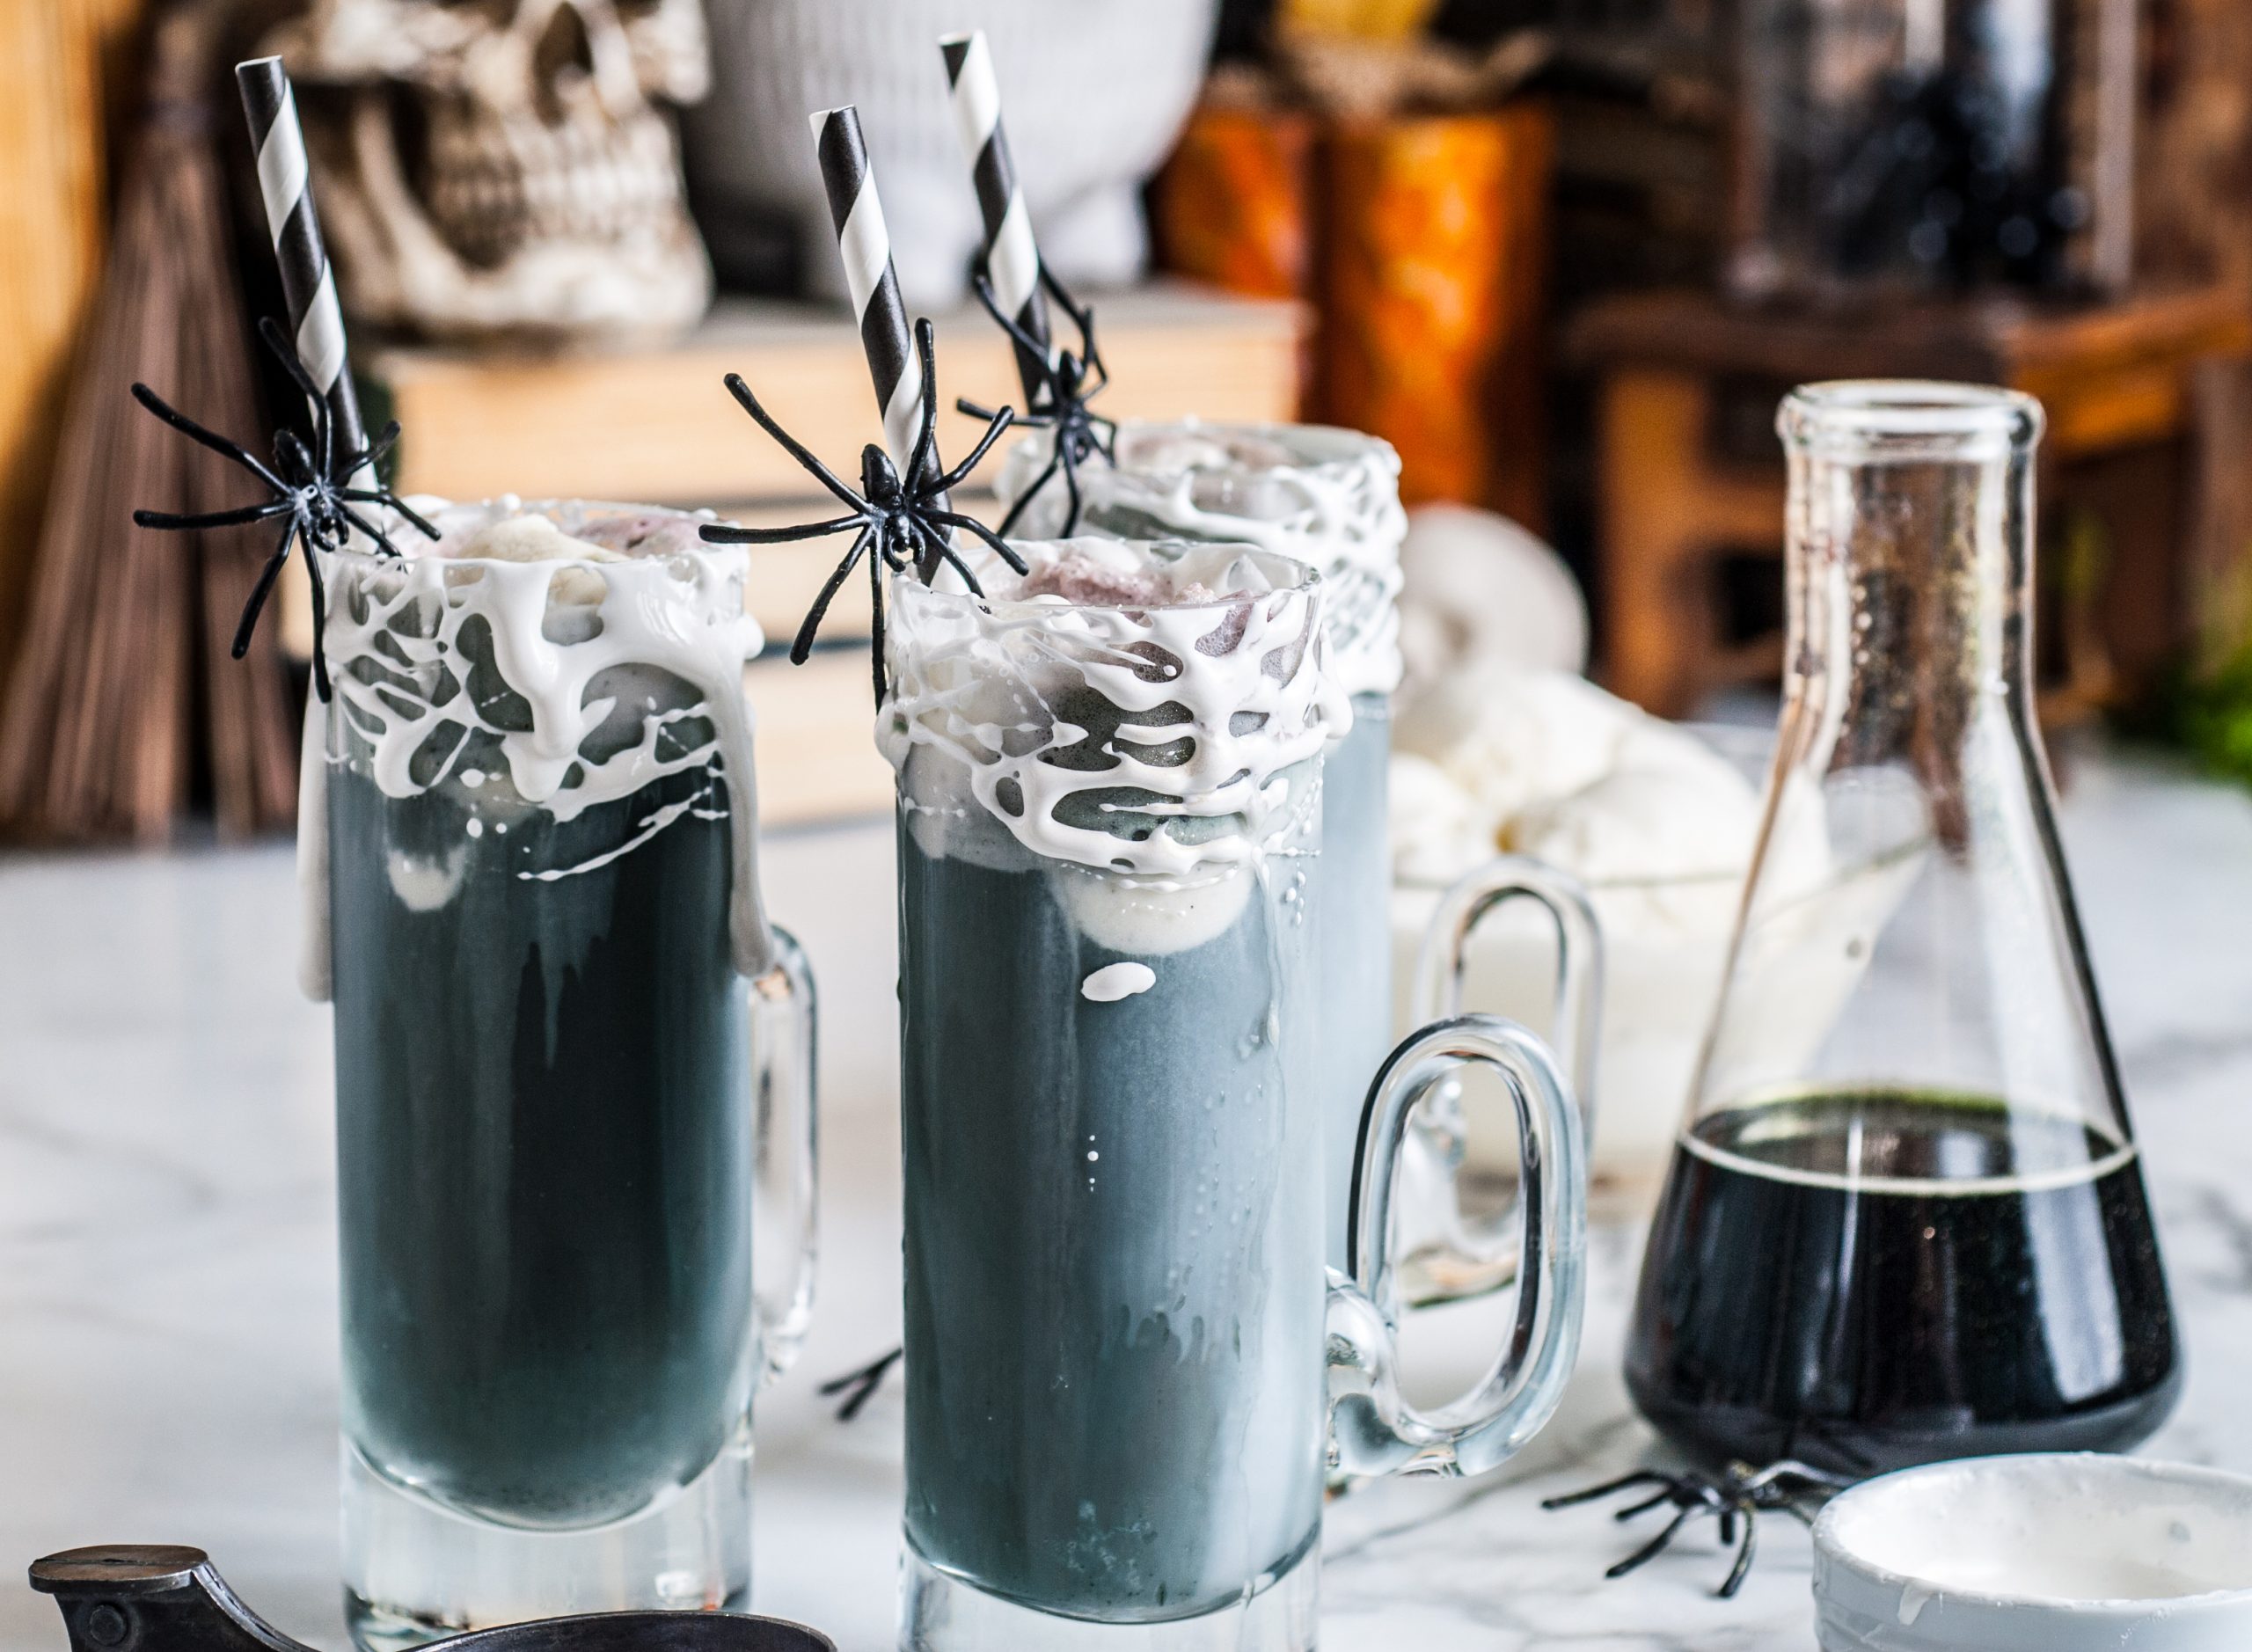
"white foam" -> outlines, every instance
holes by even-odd
[[[1140,878],[1091,868],[1059,864],[1047,868],[1050,888],[1078,932],[1108,950],[1147,958],[1186,951],[1216,939],[1236,922],[1259,884],[1255,870],[1239,866],[1191,880]]]
[[[695,529],[707,515],[573,501],[531,504],[508,500],[424,508],[442,534],[436,545],[406,534],[401,558],[322,553],[329,603],[324,646],[336,698],[332,715],[309,714],[300,815],[300,883],[305,903],[304,986],[325,998],[329,948],[324,767],[361,751],[368,776],[390,797],[413,796],[454,778],[474,786],[481,815],[539,808],[565,822],[673,773],[703,770],[728,786],[734,859],[728,930],[736,968],[752,976],[770,967],[772,951],[757,878],[753,718],[742,690],[742,669],[764,640],[742,603],[748,550],[701,545]],[[530,716],[506,715],[470,691],[472,662],[460,640],[472,621],[489,630],[492,668]],[[522,876],[571,876],[629,851],[685,813],[716,818],[709,789],[678,807],[656,810],[626,847],[577,867],[528,869]],[[421,864],[388,869],[400,898],[442,904],[457,882]],[[471,731],[492,735],[506,768],[472,781],[451,768]],[[450,730],[456,743],[433,764],[433,749]]]
[[[1400,460],[1389,443],[1357,432],[1321,426],[1206,423],[1192,419],[1166,422],[1122,421],[1117,430],[1115,466],[1093,457],[1078,470],[1085,530],[1141,539],[1161,534],[1200,540],[1247,543],[1312,567],[1323,575],[1330,671],[1346,695],[1392,692],[1403,675],[1399,635],[1400,549],[1408,524],[1398,494]],[[1035,431],[1010,450],[996,488],[1005,507],[1026,492],[1049,461],[1049,437]],[[1017,525],[1029,537],[1050,536],[1061,528],[1068,501],[1059,478],[1027,507]]]
[[[1150,990],[1156,983],[1156,972],[1145,964],[1135,961],[1122,961],[1100,968],[1088,975],[1081,983],[1081,997],[1094,1003],[1112,1003]],[[1092,1160],[1099,1156],[1091,1151],[1087,1158]]]
[[[984,600],[895,579],[887,639],[891,691],[879,719],[878,745],[908,782],[908,808],[947,837],[974,810],[1043,859],[1193,885],[1257,860],[1310,806],[1313,763],[1351,711],[1325,669],[1320,585],[1296,564],[1240,546],[1084,539],[1017,545],[1035,567],[1068,557],[1166,575],[1174,593],[1197,585],[1218,596],[1183,605],[1130,608],[1014,598],[1016,581],[989,568]],[[1091,720],[1124,720],[1099,732]]]
[[[1085,539],[1017,544],[1032,573],[1020,581],[988,557],[978,563],[986,600],[895,580],[887,654],[893,690],[879,718],[878,743],[899,773],[903,815],[922,852],[1005,871],[1042,870],[1079,933],[1111,950],[1150,958],[1200,946],[1226,932],[1246,908],[1270,857],[1305,842],[1318,808],[1318,757],[1353,714],[1326,669],[1320,581],[1298,564],[1240,545]],[[1149,606],[1069,603],[1055,593],[1060,569],[1069,589],[1105,586],[1146,594]]]
[[[466,866],[466,851],[457,847],[442,858],[424,859],[394,849],[386,857],[386,872],[395,895],[408,910],[420,914],[436,910],[449,903],[459,888]]]
[[[1827,1528],[1832,1541],[1848,1555],[1905,1580],[1900,1621],[1911,1624],[1931,1597],[1943,1596],[2065,1603],[2176,1600],[2252,1586],[2252,1481],[2160,1465],[2058,1455],[1972,1459],[1871,1482],[1837,1502]]]

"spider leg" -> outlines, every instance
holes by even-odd
[[[868,503],[843,482],[817,457],[781,428],[760,405],[740,374],[729,373],[723,380],[728,390],[749,415],[787,452],[844,504],[857,513],[866,510]]]
[[[925,513],[935,521],[969,530],[981,539],[999,556],[1005,564],[1020,575],[1028,572],[1027,566],[1006,542],[1003,536],[976,519],[961,513],[950,510],[932,510]]]
[[[942,545],[943,553],[947,561],[954,567],[964,581],[970,594],[980,598],[984,596],[982,586],[972,570],[952,546]]]
[[[374,476],[380,461],[388,457],[399,438],[400,428],[396,420],[391,420],[370,442],[359,449],[334,457],[335,470],[327,475],[334,486],[340,490],[352,485],[363,470]],[[364,493],[384,492],[378,477],[373,488],[359,490]]]
[[[830,536],[869,523],[866,515],[854,515],[808,524],[766,527],[744,527],[733,524],[708,523],[699,529],[700,537],[708,544],[767,544],[799,541]]]
[[[333,428],[326,399],[285,333],[272,316],[260,317],[257,328],[265,343],[311,404],[316,450],[318,464],[317,474],[325,479],[331,476]]]
[[[1788,1501],[1791,1494],[1780,1483],[1788,1480],[1801,1480],[1825,1492],[1844,1491],[1854,1483],[1853,1478],[1817,1469],[1795,1459],[1782,1459],[1761,1469],[1735,1475],[1741,1488],[1754,1494],[1769,1492]]]
[[[1083,333],[1087,331],[1091,319],[1091,309],[1078,304],[1042,259],[1038,272],[1040,283],[1071,321]]]
[[[338,502],[339,512],[352,527],[372,539],[385,553],[395,557],[399,554],[396,546],[385,534],[371,522],[355,510],[340,496]]]
[[[332,698],[332,686],[325,662],[325,585],[316,547],[308,540],[303,555],[309,578],[313,628],[312,672],[316,691],[324,704]]]
[[[1678,1488],[1670,1484],[1644,1500],[1615,1511],[1613,1519],[1622,1523],[1634,1518],[1651,1509],[1670,1502],[1682,1508],[1694,1507],[1693,1502],[1685,1501],[1680,1497]]]
[[[299,524],[294,513],[287,523],[279,545],[265,564],[243,610],[230,648],[231,657],[239,661],[247,654],[254,627],[299,531]]]
[[[863,1368],[823,1384],[817,1392],[824,1397],[850,1393],[837,1413],[838,1422],[851,1422],[880,1388],[893,1365],[902,1358],[903,1349],[898,1347]]]
[[[238,443],[210,430],[171,406],[145,384],[137,382],[131,386],[133,395],[149,412],[200,444],[243,466],[279,493],[288,493],[289,487],[274,472]]]
[[[1022,514],[1054,476],[1061,462],[1060,442],[1048,464],[1005,513],[998,530],[998,536],[1006,538]]]
[[[438,530],[394,493],[386,493],[384,501],[387,507],[404,517],[420,532],[434,541],[442,537]]]
[[[1756,1546],[1754,1513],[1748,1506],[1743,1512],[1744,1529],[1734,1563],[1727,1578],[1717,1592],[1720,1599],[1732,1599],[1744,1583],[1753,1561]]]
[[[944,535],[930,523],[918,520],[915,523],[915,531],[924,543],[925,553],[917,559],[918,574],[927,584],[941,560],[951,566],[961,574],[971,594],[982,597],[984,594],[973,571]]]
[[[793,664],[802,664],[808,658],[820,625],[833,597],[868,546],[876,530],[871,524],[855,538],[844,558],[825,581],[801,626],[789,654]]]
[[[952,470],[940,476],[937,486],[941,490],[950,489],[961,484],[1001,435],[1015,420],[1013,409],[1005,406],[992,413],[983,415],[990,420],[988,427],[969,455]]]
[[[875,702],[880,712],[886,696],[885,652],[886,634],[882,572],[878,557],[871,556],[868,561],[872,603],[871,659]]]
[[[311,457],[303,442],[293,430],[284,428],[276,432],[275,440],[276,453],[284,471],[296,471],[301,475],[311,469]]]
[[[972,287],[982,306],[1016,346],[1030,356],[1046,363],[1053,363],[1054,353],[1052,345],[1045,345],[1030,334],[1014,318],[1005,315],[1000,309],[987,273],[981,268],[973,274]],[[1042,268],[1042,278],[1046,275],[1044,263]]]
[[[970,284],[973,294],[991,319],[1006,330],[1012,323],[999,310],[996,295],[991,282],[985,258],[982,254],[975,260],[970,277]]]
[[[1100,376],[1096,384],[1083,386],[1079,399],[1084,400],[1102,390],[1108,384],[1108,375],[1095,340],[1093,307],[1078,303],[1042,261],[1040,272],[1042,284],[1079,331],[1082,343],[1081,358],[1086,369]]]
[[[979,420],[989,420],[998,416],[998,410],[989,408],[967,398],[957,397],[954,408],[959,413]]]
[[[179,514],[137,508],[133,514],[135,524],[147,529],[167,530],[201,530],[241,524],[267,519],[294,509],[291,501],[279,500],[249,507],[199,514]]]
[[[939,470],[935,447],[935,358],[934,329],[928,318],[918,318],[915,325],[915,342],[920,366],[921,386],[920,396],[921,418],[918,435],[902,479],[908,489],[914,491],[927,470],[934,475]]]
[[[262,340],[283,367],[285,371],[308,398],[314,400],[322,400],[321,391],[304,366],[292,343],[275,318],[270,315],[260,317],[257,330]]]
[[[1635,1486],[1656,1483],[1671,1484],[1671,1477],[1646,1469],[1635,1471],[1583,1490],[1552,1496],[1542,1501],[1540,1508],[1551,1511],[1593,1502]]]
[[[406,504],[395,494],[382,489],[339,488],[336,492],[340,499],[380,505],[401,516],[427,537],[434,540],[441,537],[439,531],[418,513]]]
[[[1060,537],[1070,537],[1078,524],[1082,501],[1076,474],[1076,463],[1067,450],[1063,450],[1059,443],[1059,457],[1062,460],[1062,470],[1068,501]]]
[[[917,577],[926,585],[930,584],[950,548],[945,535],[931,523],[916,515],[909,518],[908,537],[913,548],[912,565]]]
[[[1615,1580],[1640,1568],[1663,1551],[1697,1509],[1695,1504],[1682,1506],[1666,1526],[1640,1549],[1606,1570],[1605,1577]]]

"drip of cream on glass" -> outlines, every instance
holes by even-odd
[[[1016,544],[1031,571],[1021,579],[989,560],[980,572],[983,599],[896,580],[886,640],[891,691],[878,719],[878,745],[898,772],[907,823],[925,855],[961,857],[1001,869],[1047,868],[1061,903],[1085,932],[1121,951],[1150,955],[1187,949],[1225,931],[1241,910],[1269,857],[1303,841],[1314,803],[1316,760],[1351,720],[1350,705],[1326,669],[1320,584],[1300,566],[1243,545],[1085,539]]]
[[[702,794],[654,811],[625,845],[582,866],[532,869],[517,875],[545,881],[580,874],[633,849],[685,814],[718,818],[712,787],[727,786],[733,853],[728,937],[737,970],[756,977],[772,965],[772,945],[757,879],[754,720],[741,684],[743,665],[764,647],[763,632],[742,606],[749,552],[742,546],[705,546],[696,530],[707,515],[573,501],[526,505],[512,498],[464,505],[415,501],[442,533],[435,544],[405,534],[398,559],[346,552],[320,553],[328,604],[324,642],[340,720],[368,750],[368,774],[388,796],[409,797],[450,780],[471,783],[455,766],[472,730],[496,738],[516,800],[563,820],[632,794],[667,774],[703,769],[716,778]],[[331,947],[325,798],[331,708],[315,700],[308,708],[301,767],[297,868],[303,913],[301,985],[318,1002],[329,997]],[[501,683],[529,708],[530,728],[501,726],[470,687],[472,665],[460,641],[472,622],[489,634],[492,663]],[[426,901],[438,892],[423,868],[389,868]],[[462,731],[432,771],[427,750],[448,727]],[[667,705],[677,693],[685,683],[694,701]]]
[[[1389,693],[1400,684],[1403,668],[1399,640],[1400,551],[1408,523],[1399,496],[1400,458],[1389,443],[1361,433],[1322,426],[1206,423],[1192,419],[1167,422],[1121,421],[1115,438],[1116,465],[1096,456],[1078,468],[1083,530],[1137,540],[1166,537],[1249,544],[1312,567],[1322,575],[1329,670],[1345,694]],[[996,486],[1003,505],[1013,504],[1045,468],[1050,450],[1047,433],[1033,432],[1012,448]],[[1042,488],[1019,519],[1019,528],[1031,537],[1051,536],[1061,529],[1068,501],[1059,477]]]

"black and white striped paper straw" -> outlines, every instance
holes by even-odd
[[[957,129],[971,175],[983,223],[984,267],[998,307],[1053,356],[1046,306],[1039,284],[1040,261],[1028,211],[1002,127],[998,83],[983,32],[941,37],[940,44],[947,72]],[[1028,406],[1042,384],[1047,362],[1017,345],[1018,369]]]
[[[846,106],[810,115],[821,171],[852,305],[884,426],[887,447],[903,478],[923,418],[919,366],[894,264],[888,233],[855,107]],[[940,474],[935,442],[925,459],[925,476]]]
[[[289,81],[278,56],[238,62],[237,78],[256,155],[259,184],[289,313],[289,327],[300,360],[321,391],[329,411],[337,451],[347,454],[366,445],[366,434],[347,362],[345,330],[332,268],[323,242],[310,179],[308,157]]]

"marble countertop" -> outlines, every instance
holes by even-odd
[[[244,1597],[285,1631],[322,1648],[344,1648],[335,1577],[337,1393],[328,1012],[301,1001],[292,982],[295,910],[285,846],[0,861],[0,1649],[62,1648],[60,1619],[24,1585],[22,1566],[40,1553],[94,1541],[188,1542],[206,1548]],[[2139,760],[2095,757],[2073,765],[2064,831],[2154,1188],[2190,1363],[2185,1401],[2151,1454],[2252,1469],[2252,799]],[[1761,1652],[1811,1646],[1806,1539],[1786,1519],[1763,1524],[1760,1561],[1738,1599],[1710,1597],[1727,1566],[1708,1525],[1629,1580],[1605,1583],[1602,1570],[1640,1540],[1597,1509],[1544,1514],[1538,1501],[1645,1461],[1654,1438],[1627,1407],[1617,1366],[1640,1235],[1609,1228],[1597,1234],[1586,1352],[1560,1416],[1521,1458],[1484,1481],[1382,1483],[1333,1503],[1325,1539],[1325,1648],[1417,1647],[1419,1652]],[[834,1422],[815,1387],[896,1340],[898,1233],[888,825],[777,836],[764,852],[778,916],[806,941],[823,982],[825,1118],[822,1299],[804,1359],[760,1404],[757,1605],[824,1627],[849,1652],[891,1647],[901,1441],[896,1385],[851,1426]],[[1484,1340],[1481,1326],[1440,1324],[1417,1345],[1434,1383]]]

